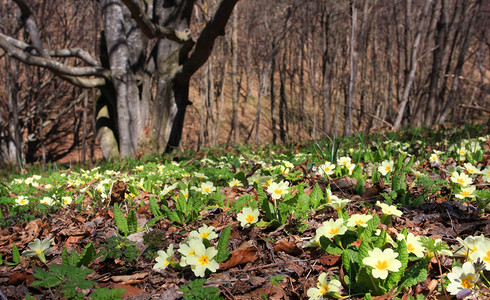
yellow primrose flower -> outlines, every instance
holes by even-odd
[[[65,196],[61,198],[62,202],[63,205],[67,205],[71,204],[73,200],[72,197],[68,196]]]
[[[459,173],[456,171],[451,174],[451,181],[456,183],[460,185],[462,187],[466,187],[472,184],[473,180],[467,175],[464,173],[463,172]]]
[[[49,205],[49,206],[53,205],[54,201],[51,197],[43,197],[42,201],[41,199],[40,202],[42,204]]]
[[[206,248],[202,242],[194,244],[194,255],[188,257],[187,262],[191,267],[195,275],[199,277],[205,277],[205,272],[208,268],[211,272],[215,272],[219,267],[219,263],[213,259],[216,255],[218,251],[214,247],[210,247]]]
[[[229,187],[241,187],[243,186],[242,182],[237,179],[233,179],[228,183]]]
[[[490,165],[488,165],[482,172],[483,176],[482,174],[482,180],[488,183],[490,183]]]
[[[201,180],[208,179],[208,178],[205,174],[196,172],[195,174],[194,172],[194,176],[199,179]]]
[[[482,173],[479,169],[470,163],[464,163],[464,166],[466,170],[469,175],[477,175]]]
[[[424,255],[425,247],[422,246],[420,242],[420,236],[416,236],[412,233],[408,233],[406,237],[402,234],[398,234],[397,239],[399,241],[401,240],[405,240],[407,247],[408,252],[413,254],[418,257],[423,257]]]
[[[153,269],[165,269],[170,263],[172,256],[174,255],[173,244],[172,245],[171,243],[166,252],[162,250],[157,251],[158,257],[154,258],[157,262],[158,263],[153,266]]]
[[[386,176],[388,172],[392,171],[394,166],[394,162],[392,161],[384,160],[378,168],[379,173],[380,173],[384,176]]]
[[[398,257],[398,253],[394,252],[391,248],[386,249],[383,251],[377,247],[372,250],[368,251],[369,256],[363,259],[363,264],[368,266],[372,268],[372,274],[374,278],[386,279],[388,275],[388,271],[397,272],[400,268],[402,264],[396,257]]]
[[[339,165],[347,168],[351,163],[351,158],[349,157],[340,157],[337,161],[337,162]]]
[[[346,165],[347,170],[349,171],[349,175],[352,175],[354,168],[355,170],[356,164],[355,164],[350,163]]]
[[[209,181],[207,182],[202,182],[200,187],[191,187],[191,189],[195,190],[205,195],[208,195],[217,190],[215,188],[213,183]]]
[[[267,191],[269,194],[270,192],[271,197],[275,200],[279,199],[289,192],[289,182],[285,181],[280,181],[279,183],[273,182],[268,186]]]
[[[332,207],[336,210],[339,211],[345,207],[350,201],[349,199],[342,199],[332,195],[330,203],[328,203],[326,204]]]
[[[359,227],[367,227],[367,222],[373,217],[372,215],[362,214],[355,214],[351,215],[348,221],[347,226],[350,227],[358,226]]]
[[[29,199],[28,201],[27,197],[21,195],[16,198],[15,203],[20,206],[23,206],[29,204]]]
[[[309,298],[309,300],[323,299],[326,295],[327,296],[340,293],[340,289],[341,285],[340,281],[335,279],[328,281],[327,280],[327,273],[323,273],[319,276],[317,284],[317,288],[311,288],[307,290],[307,295]]]
[[[336,165],[331,163],[327,161],[323,164],[319,166],[318,170],[320,175],[324,177],[333,175]]]
[[[464,240],[459,237],[455,238],[459,243],[459,245],[453,245],[452,247],[455,251],[453,255],[459,257],[469,257],[471,256],[469,255],[478,250],[478,243],[485,240],[485,237],[482,235],[478,236],[469,236],[464,239]]]
[[[448,279],[450,280],[450,284],[445,289],[452,295],[457,295],[461,290],[466,289],[471,289],[474,285],[477,279],[477,275],[473,266],[472,262],[466,262],[460,267],[453,267],[452,272],[447,275]]]
[[[343,225],[344,220],[343,219],[339,219],[335,220],[332,218],[330,220],[323,222],[323,225],[316,230],[316,239],[319,241],[320,236],[324,236],[328,238],[332,238],[337,235],[342,235],[347,231],[347,227]]]
[[[245,228],[250,226],[252,224],[256,223],[258,220],[259,214],[259,210],[257,209],[253,209],[250,207],[244,207],[241,213],[237,214],[237,219],[241,224],[241,226]]]
[[[488,238],[484,238],[483,240],[479,240],[477,243],[477,250],[476,250],[470,254],[470,257],[472,261],[476,261],[479,257],[485,264],[486,270],[490,270],[490,239]]]
[[[400,217],[402,216],[402,212],[399,210],[394,206],[379,202],[378,200],[376,203],[377,207],[378,206],[382,209],[382,213],[385,215],[394,215]]]
[[[211,240],[216,238],[219,236],[214,232],[215,228],[216,227],[210,226],[208,226],[205,224],[196,231],[194,231],[190,232],[189,237],[193,239],[204,239]]]
[[[188,189],[184,189],[186,190],[181,190],[180,193],[182,193],[185,199],[188,199],[189,197],[189,193]]]
[[[179,249],[178,251],[181,255],[180,266],[184,267],[188,265],[190,264],[186,261],[190,258],[195,255],[195,251],[196,245],[201,244],[202,244],[202,240],[198,239],[190,239],[186,242],[184,242],[180,243]]]
[[[436,153],[434,153],[430,155],[429,160],[432,163],[438,163],[440,162],[439,157]]]
[[[455,195],[456,198],[462,199],[469,198],[473,198],[477,196],[473,193],[476,191],[476,187],[474,186],[469,186],[467,187],[462,187],[460,192],[456,194]]]
[[[22,254],[24,256],[33,256],[37,255],[41,261],[41,262],[46,263],[46,260],[45,255],[51,254],[50,253],[54,250],[50,247],[52,242],[50,239],[48,239],[40,240],[36,238],[34,241],[28,244],[29,249],[23,251]]]
[[[461,161],[465,161],[466,157],[467,152],[468,153],[464,146],[458,149],[457,150],[458,154],[460,155],[460,159]]]

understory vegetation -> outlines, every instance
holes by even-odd
[[[309,141],[287,146],[246,146],[211,149],[103,163],[94,169],[53,165],[43,171],[33,165],[17,174],[4,174],[5,180],[0,185],[0,295],[13,299],[119,299],[123,297],[158,295],[163,299],[303,299],[339,298],[368,299],[375,296],[403,299],[490,297],[490,229],[490,138],[488,125],[468,125],[463,128],[412,129],[369,136],[359,133],[351,137]]]

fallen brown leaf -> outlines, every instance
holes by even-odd
[[[294,255],[299,255],[304,252],[303,251],[302,249],[298,247],[292,237],[288,237],[277,242],[276,243],[273,249],[276,252],[283,251],[289,254]]]
[[[258,249],[250,243],[252,242],[244,242],[239,248],[232,252],[231,258],[224,262],[220,262],[220,270],[225,270],[233,267],[237,265],[249,262],[253,262],[257,259],[256,254]]]
[[[131,275],[111,276],[110,278],[113,282],[127,284],[134,284],[142,282],[143,279],[147,277],[148,273],[149,272],[143,272],[141,273],[136,273]]]

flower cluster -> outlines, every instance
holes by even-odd
[[[215,247],[211,246],[207,248],[205,244],[209,244],[209,241],[218,237],[215,231],[215,227],[204,225],[197,230],[190,232],[188,237],[181,243],[180,243],[178,251],[181,255],[180,264],[174,264],[176,265],[180,265],[181,267],[190,266],[195,275],[199,277],[204,277],[206,271],[215,272],[219,267],[219,263],[214,258],[218,252]],[[166,251],[157,251],[158,256],[156,259],[157,263],[152,267],[155,269],[165,269],[167,266],[172,265],[172,259],[175,255],[172,243]]]

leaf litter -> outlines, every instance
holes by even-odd
[[[257,201],[257,191],[250,187],[221,187],[221,192],[225,197],[225,207],[201,210],[198,221],[181,224],[162,218],[151,227],[130,239],[134,241],[140,253],[134,263],[118,259],[102,261],[99,256],[89,266],[94,272],[88,277],[102,287],[126,289],[123,297],[134,299],[178,299],[183,295],[178,286],[187,285],[197,277],[188,269],[182,270],[170,267],[163,270],[153,270],[154,261],[141,254],[149,246],[144,243],[143,234],[151,230],[163,232],[161,249],[165,249],[171,244],[178,245],[189,232],[203,224],[214,226],[218,233],[228,225],[232,226],[228,250],[231,254],[228,259],[220,263],[218,271],[209,275],[205,284],[219,288],[222,298],[231,299],[305,299],[308,288],[316,286],[316,277],[323,272],[343,278],[341,255],[328,254],[318,248],[303,248],[304,244],[315,235],[315,230],[325,221],[338,215],[330,206],[308,214],[308,225],[303,232],[297,229],[295,219],[290,216],[286,223],[276,228],[255,226],[250,228],[241,228],[234,212],[230,211],[230,206],[242,196],[247,194]],[[97,247],[118,231],[110,207],[93,206],[91,197],[85,196],[86,210],[81,212],[72,206],[52,211],[26,223],[15,224],[0,231],[0,253],[4,261],[12,261],[11,249],[14,243],[21,253],[36,238],[51,238],[54,252],[47,257],[49,264],[61,264],[61,255],[63,248],[80,253],[90,241]],[[393,217],[392,224],[387,233],[394,239],[403,228],[415,234],[441,239],[450,245],[456,244],[456,238],[482,234],[488,238],[490,230],[489,213],[479,211],[473,204],[448,201],[448,196],[443,189],[427,196],[428,200],[416,207],[402,207],[403,217]],[[330,180],[313,175],[306,161],[293,168],[304,174],[305,193],[309,195],[317,182],[324,193],[328,185],[334,194],[353,200],[345,206],[349,214],[364,213],[380,214],[374,207],[375,202],[383,199],[382,193],[389,193],[391,188],[380,181],[373,185],[370,179],[366,180],[364,192],[360,195],[355,193],[356,179],[347,176]],[[41,266],[41,262],[21,256],[19,265],[0,265],[0,290],[10,299],[23,299],[27,293],[41,299],[50,299],[49,291],[32,286],[34,269]],[[428,278],[401,293],[408,295],[422,295],[426,298],[439,298],[445,295],[439,288],[441,276],[451,271],[452,258],[446,258],[440,262],[432,258],[429,265]],[[141,204],[137,211],[138,220],[141,226],[154,217],[149,207],[149,198],[157,196],[140,188],[139,195],[134,197]],[[110,203],[119,203],[126,215],[129,210],[126,200],[129,190],[126,182],[119,180],[112,187]],[[405,181],[414,196],[424,193],[419,186],[411,184],[415,178],[408,176]],[[252,176],[261,167],[255,163],[247,175]],[[422,167],[432,173],[432,167],[424,162]],[[388,299],[394,295],[387,294],[373,299]],[[483,161],[487,166],[490,161],[490,155],[485,155]],[[481,189],[488,188],[488,184],[477,182]],[[448,159],[447,165],[457,163]],[[443,172],[432,176],[445,176]],[[241,170],[249,170],[244,165]]]

